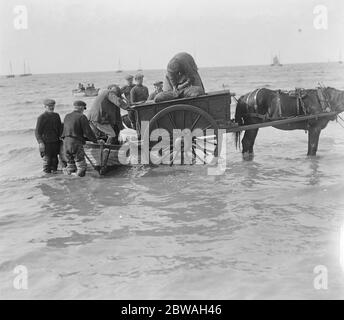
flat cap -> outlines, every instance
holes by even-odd
[[[44,99],[43,102],[44,106],[54,106],[56,103],[56,101],[52,99]]]
[[[144,78],[144,75],[141,73],[139,73],[135,75],[135,79],[140,79]]]
[[[84,107],[84,110],[86,110],[86,106],[87,104],[83,101],[79,100],[75,100],[77,101],[74,101],[73,105],[77,107]]]
[[[130,80],[134,78],[133,75],[128,74],[128,75],[125,76],[125,80]]]
[[[163,81],[157,81],[152,84],[155,86],[163,85]]]

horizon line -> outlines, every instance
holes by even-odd
[[[98,70],[96,71],[88,71],[60,72],[56,72],[36,73],[32,73],[32,75],[42,75],[65,74],[74,74],[97,73],[116,73],[117,70]],[[246,65],[238,65],[216,66],[206,66],[198,67],[198,69],[207,69],[226,68],[249,67],[271,66],[271,64],[248,64]],[[304,62],[286,63],[282,63],[282,66],[294,65],[303,64],[320,64],[337,63],[340,61],[329,61],[325,62],[323,61],[319,61],[317,62]],[[122,73],[136,72],[151,71],[157,71],[164,70],[166,69],[155,68],[151,68],[149,69],[144,69],[140,71],[134,69],[122,70],[121,74]],[[20,77],[21,74],[12,74],[16,77]],[[0,76],[5,77],[10,74],[1,74]]]

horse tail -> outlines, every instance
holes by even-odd
[[[246,104],[244,101],[243,97],[241,97],[238,101],[236,108],[235,115],[235,123],[236,123],[240,126],[244,124],[243,118],[244,112],[245,109],[246,111]],[[235,137],[235,143],[236,149],[240,148],[241,131],[238,131],[234,133]]]

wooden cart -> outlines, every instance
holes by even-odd
[[[314,115],[300,116],[276,120],[250,125],[240,126],[231,120],[231,97],[235,95],[227,91],[212,92],[198,97],[180,99],[157,103],[152,102],[134,106],[137,132],[137,136],[124,142],[120,145],[114,145],[87,143],[85,147],[86,158],[94,168],[102,175],[109,169],[117,166],[147,163],[166,164],[181,164],[208,163],[217,157],[220,151],[220,134],[226,132],[233,132],[266,127],[326,117],[332,117],[337,114],[333,112]],[[129,150],[137,150],[132,154],[128,157]]]

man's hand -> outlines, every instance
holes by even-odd
[[[39,149],[40,153],[44,153],[45,151],[45,145],[42,141],[40,144],[39,142]]]
[[[181,90],[187,87],[191,84],[191,82],[189,79],[184,82],[178,85],[177,88],[179,90]]]
[[[42,158],[45,156],[45,145],[42,141],[40,144],[39,142],[39,151]]]

